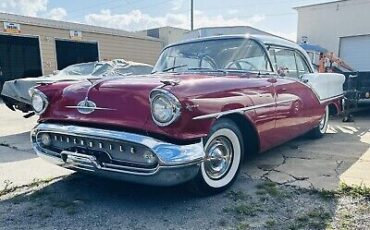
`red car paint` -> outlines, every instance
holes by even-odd
[[[296,80],[280,77],[272,74],[264,76],[257,76],[257,74],[234,74],[230,75],[218,74],[197,74],[193,73],[181,74],[173,74],[165,73],[146,76],[137,76],[103,81],[90,90],[88,98],[96,103],[97,107],[108,108],[112,110],[96,110],[90,114],[81,114],[75,109],[65,106],[75,106],[85,98],[91,83],[86,81],[75,84],[69,83],[59,83],[37,87],[49,98],[49,105],[46,111],[40,117],[39,122],[46,122],[50,121],[79,123],[87,126],[96,125],[114,127],[160,135],[181,141],[192,140],[206,137],[216,118],[211,118],[194,121],[194,117],[263,104],[271,105],[254,109],[241,114],[253,125],[258,136],[259,151],[264,151],[298,136],[310,130],[318,125],[324,113],[326,105],[332,101],[321,104],[313,91],[306,85]],[[166,127],[159,127],[152,121],[149,98],[150,91],[159,87],[168,90],[178,98],[182,106],[180,118],[174,123]],[[177,80],[179,84],[172,86],[164,85],[161,80]]]

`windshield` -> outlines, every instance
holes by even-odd
[[[72,65],[67,67],[60,71],[57,75],[60,76],[67,76],[65,75],[72,76],[79,76],[88,75],[92,73],[94,71],[96,63],[92,62],[91,63],[87,63]]]
[[[265,52],[261,46],[252,40],[244,38],[231,38],[227,39],[219,39],[188,43],[172,46],[164,50],[153,70],[155,72],[171,72],[218,71],[230,71],[253,72],[258,71],[271,72],[272,70]]]

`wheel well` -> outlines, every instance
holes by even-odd
[[[227,115],[220,117],[223,118],[227,118],[235,122],[238,127],[239,127],[241,132],[242,132],[243,138],[245,145],[245,151],[246,155],[251,156],[257,153],[258,153],[260,146],[258,135],[253,125],[250,120],[245,117],[245,116],[241,114],[236,113],[234,114]]]
[[[338,109],[336,105],[332,103],[328,105],[329,111],[329,115],[337,115],[338,113]]]

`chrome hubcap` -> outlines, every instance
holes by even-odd
[[[217,137],[210,143],[206,150],[207,157],[205,163],[205,170],[207,174],[210,178],[215,180],[220,179],[227,173],[230,168],[232,161],[233,154],[233,150],[231,142],[225,137]]]

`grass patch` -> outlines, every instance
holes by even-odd
[[[321,207],[319,207],[311,210],[304,214],[297,217],[290,226],[289,230],[290,229],[294,230],[295,229],[307,229],[305,228],[312,229],[325,229],[329,220],[331,219],[331,214]]]
[[[234,201],[245,201],[252,198],[251,197],[251,196],[241,191],[230,191],[226,194],[226,198],[227,197],[233,200]]]
[[[250,228],[249,224],[245,222],[241,222],[237,225],[236,229],[239,230],[246,230]]]
[[[336,193],[337,192],[333,191],[321,189],[321,190],[314,191],[322,198],[322,199],[327,200],[333,199],[335,197]]]
[[[268,220],[266,221],[264,226],[269,229],[271,229],[275,228],[276,222],[275,220]]]
[[[355,197],[361,197],[370,198],[370,188],[362,185],[358,186],[350,186],[344,183],[341,183],[339,188],[338,193],[341,195],[345,195]]]
[[[224,209],[225,212],[232,212],[238,215],[239,216],[247,216],[252,217],[257,216],[258,212],[262,212],[263,211],[258,204],[253,203],[249,204],[245,203],[240,203],[233,207]]]
[[[279,197],[283,195],[283,194],[279,189],[276,183],[270,181],[266,181],[262,183],[257,185],[256,187],[257,189],[256,194],[259,195],[265,195],[267,194],[273,197]]]

